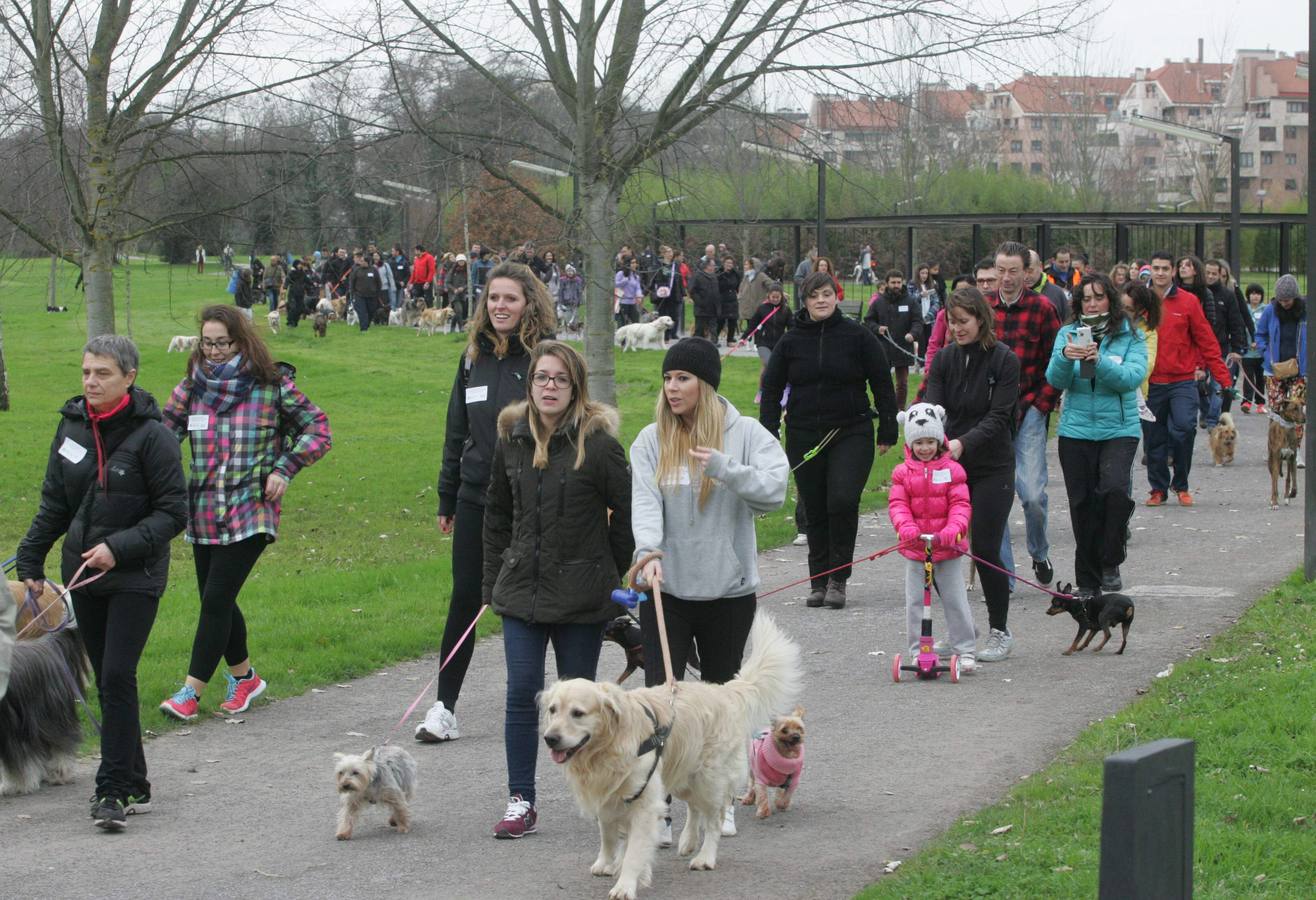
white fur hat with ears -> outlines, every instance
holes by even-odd
[[[928,403],[916,403],[898,414],[897,420],[904,426],[905,443],[908,447],[916,440],[924,438],[933,438],[941,445],[945,444],[945,429],[946,411],[942,406]]]

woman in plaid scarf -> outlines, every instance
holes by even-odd
[[[234,307],[216,305],[203,308],[201,339],[188,361],[188,374],[174,390],[164,412],[164,420],[179,439],[191,438],[191,477],[186,538],[193,546],[201,609],[187,677],[182,687],[159,707],[164,713],[186,721],[196,718],[200,697],[223,656],[228,665],[226,698],[219,706],[228,714],[242,713],[267,686],[250,664],[245,620],[237,604],[238,594],[264,548],[276,538],[282,498],[292,477],[330,450],[331,440],[328,418],[293,384],[294,367],[275,361],[250,324]]]

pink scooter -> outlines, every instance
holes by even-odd
[[[892,678],[898,684],[902,679],[902,672],[914,672],[919,679],[937,679],[942,672],[949,672],[951,683],[958,683],[960,677],[959,656],[954,654],[949,657],[947,664],[943,665],[940,658],[933,648],[934,642],[932,634],[931,601],[933,586],[933,534],[919,535],[925,546],[923,610],[919,652],[912,665],[902,665],[902,655],[897,653],[892,660]]]

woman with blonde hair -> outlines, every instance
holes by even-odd
[[[717,391],[722,365],[716,346],[702,338],[684,338],[668,349],[662,367],[663,386],[656,403],[655,422],[646,426],[631,446],[632,484],[632,519],[637,560],[658,550],[664,555],[645,564],[637,580],[641,586],[660,583],[673,677],[683,678],[692,640],[699,655],[702,681],[714,683],[728,682],[739,669],[756,608],[756,591],[760,585],[754,520],[757,515],[778,509],[784,501],[790,469],[786,456],[777,440],[753,418],[745,417]],[[647,685],[661,684],[665,678],[657,621],[652,602],[640,605]],[[670,821],[664,824],[663,841],[670,841]]]
[[[498,416],[506,406],[526,400],[531,350],[556,332],[554,305],[546,287],[527,265],[506,262],[492,269],[473,316],[466,350],[460,361],[448,404],[442,465],[438,481],[439,502],[437,524],[441,534],[452,534],[452,588],[439,659],[446,659],[478,614],[481,604],[485,499],[495,447]],[[432,744],[460,737],[454,710],[473,651],[473,639],[464,642],[438,677],[437,699],[415,731],[416,740]]]
[[[543,688],[547,644],[552,641],[558,678],[595,678],[604,625],[618,612],[609,595],[629,566],[634,545],[631,526],[631,484],[625,453],[617,438],[619,419],[615,409],[589,399],[585,361],[571,346],[553,340],[540,342],[531,353],[529,400],[508,406],[500,413],[483,529],[483,597],[502,618],[506,666],[505,744],[509,798],[506,814],[493,828],[496,839],[517,838],[536,829],[535,771],[538,748],[536,696]]]

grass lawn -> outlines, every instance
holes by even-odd
[[[1316,629],[1316,588],[1295,575],[1249,610],[1236,625],[1166,677],[1155,681],[1145,696],[1120,713],[1090,727],[1047,768],[1018,785],[1001,802],[962,819],[934,843],[858,896],[864,900],[933,896],[1093,897],[1097,894],[1103,760],[1108,755],[1137,743],[1170,737],[1196,740],[1195,893],[1197,897],[1316,897],[1316,669],[1312,663],[1312,642]],[[992,831],[1010,825],[1009,832],[993,836]]]
[[[437,481],[445,411],[465,335],[420,337],[410,329],[374,327],[365,335],[336,322],[324,341],[316,340],[308,324],[270,336],[258,305],[256,323],[277,357],[298,367],[297,384],[330,415],[334,447],[322,461],[296,477],[286,497],[279,541],[268,548],[242,593],[241,606],[248,623],[253,663],[270,682],[269,696],[286,698],[312,686],[357,677],[398,661],[437,651],[448,602],[451,540],[435,529]],[[12,410],[0,417],[0,559],[12,556],[38,505],[40,484],[61,404],[80,391],[81,348],[85,341],[85,315],[69,269],[61,273],[59,302],[71,306],[68,314],[45,313],[47,260],[10,269],[0,286]],[[223,275],[137,260],[131,264],[132,333],[143,353],[139,383],[163,402],[184,373],[184,355],[164,353],[171,335],[196,333],[195,314],[207,302],[231,302]],[[169,587],[138,674],[146,727],[159,731],[170,724],[154,707],[184,679],[197,617],[198,598],[189,549],[181,537],[176,541]],[[618,393],[625,447],[651,418],[661,379],[658,352],[618,353]],[[721,390],[743,413],[753,415],[759,363],[751,357],[726,360]],[[757,522],[760,547],[778,546],[795,536],[789,499],[786,508]],[[885,503],[884,487],[898,453],[878,458],[862,501],[868,510]],[[127,333],[123,270],[116,279],[119,330]],[[201,703],[204,711],[215,709],[222,697],[219,675]],[[498,618],[486,615],[480,626],[482,635],[498,630]],[[48,559],[47,574],[58,576],[58,545]]]

